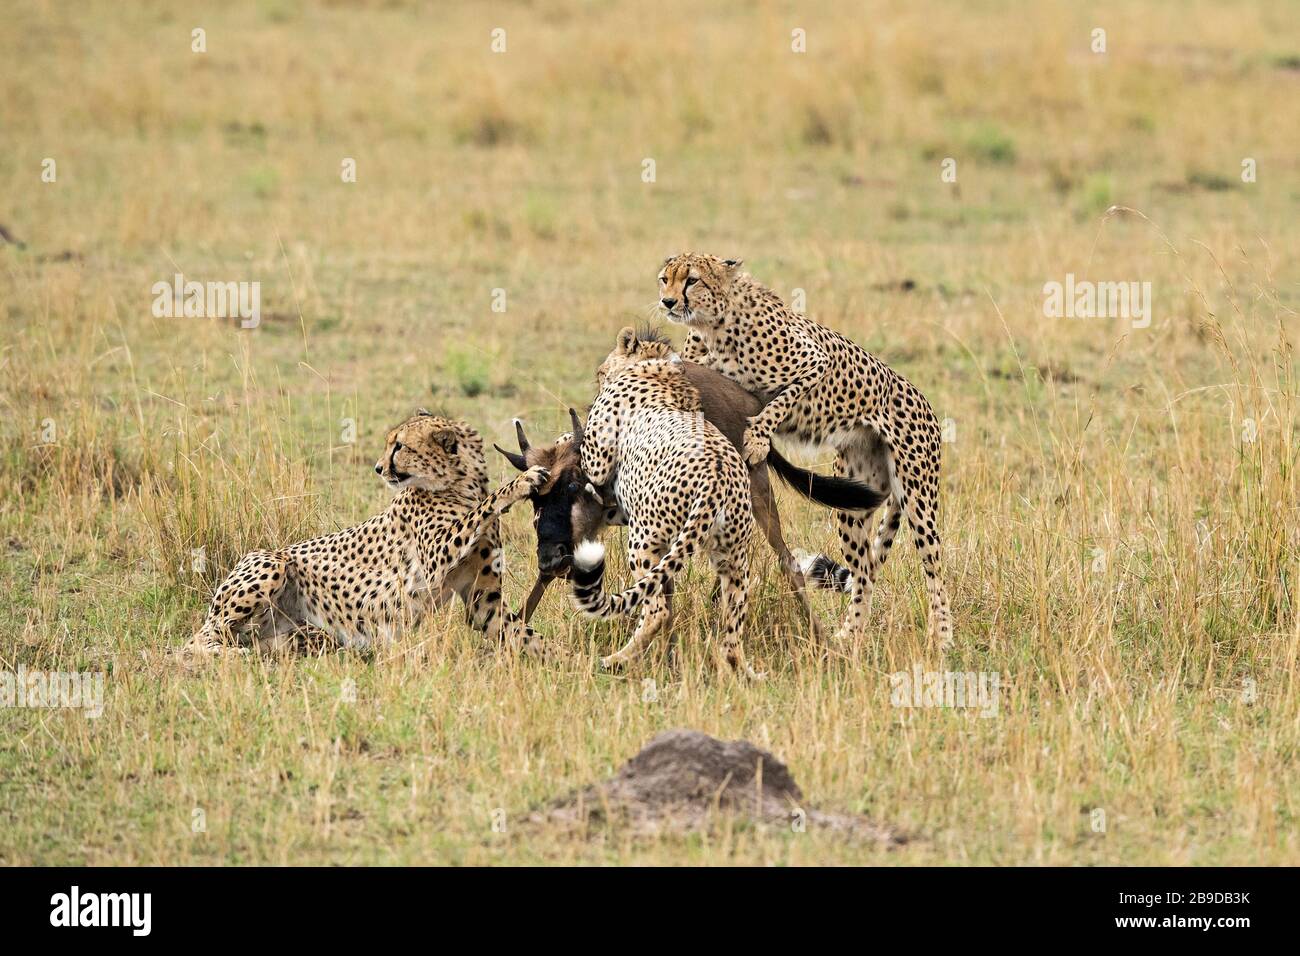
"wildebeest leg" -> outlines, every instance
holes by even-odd
[[[789,550],[784,540],[779,516],[767,466],[762,462],[750,468],[751,495],[753,512],[780,564],[783,573],[792,586],[795,595],[802,607],[814,640],[820,643],[824,642],[824,632],[806,593],[806,582],[796,560]],[[716,596],[718,584],[714,586]]]

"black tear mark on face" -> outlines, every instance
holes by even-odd
[[[375,466],[375,472],[388,481],[395,483],[400,483],[409,479],[412,475],[399,469],[397,465],[397,454],[405,449],[401,442],[394,442],[385,459]]]

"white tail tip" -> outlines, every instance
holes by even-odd
[[[580,569],[585,571],[593,569],[604,560],[605,550],[604,546],[601,542],[593,540],[580,542],[574,552],[574,564]]]

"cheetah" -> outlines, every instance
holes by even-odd
[[[576,434],[583,471],[596,486],[609,485],[628,524],[627,551],[635,585],[616,595],[603,593],[604,547],[598,541],[584,541],[575,549],[571,574],[573,605],[590,616],[608,618],[642,608],[637,629],[624,647],[600,661],[605,668],[621,667],[639,655],[670,622],[673,578],[690,554],[704,549],[718,577],[722,620],[719,658],[750,679],[762,678],[745,660],[743,644],[750,581],[748,545],[754,529],[748,472],[736,448],[702,414],[699,394],[682,372],[680,361],[654,360],[633,364],[605,378],[586,423]]]
[[[838,531],[849,575],[850,602],[838,636],[856,637],[866,628],[875,576],[885,561],[905,513],[922,559],[929,605],[929,635],[945,648],[952,640],[952,623],[941,571],[941,545],[937,525],[941,430],[930,404],[915,386],[851,340],[788,308],[777,295],[741,269],[742,261],[686,252],[666,259],[658,276],[660,304],[669,318],[688,330],[681,358],[710,366],[752,392],[772,396],[764,409],[750,419],[742,450],[747,463],[765,458],[773,435],[814,446],[830,446],[836,453],[836,473],[862,481],[888,494],[886,507],[872,543],[870,529],[872,514],[837,512]],[[814,559],[804,569],[815,578],[825,565]],[[834,584],[833,575],[818,582]]]
[[[501,604],[502,557],[498,516],[529,496],[549,478],[544,468],[532,468],[489,495],[487,473],[481,437],[467,424],[421,411],[389,432],[384,453],[374,470],[395,493],[389,508],[361,524],[277,550],[253,550],[238,563],[215,592],[204,622],[190,644],[198,650],[214,651],[231,642],[265,651],[286,649],[299,642],[364,649],[389,643],[404,624],[415,624],[424,612],[458,594],[471,626],[517,650],[541,652],[541,638]]]

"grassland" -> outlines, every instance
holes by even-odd
[[[105,713],[0,708],[0,863],[745,863],[1298,864],[1300,796],[1296,318],[1300,256],[1300,25],[1289,2],[817,4],[403,4],[66,5],[19,0],[0,22],[0,224],[25,245],[1,244],[0,670],[106,671]],[[379,656],[230,661],[188,672],[165,654],[193,632],[210,589],[243,551],[342,527],[382,508],[387,496],[370,471],[385,429],[420,404],[455,413],[504,444],[516,414],[539,436],[563,430],[567,405],[591,401],[593,370],[621,325],[651,316],[659,260],[682,248],[743,257],[754,274],[879,355],[921,387],[948,425],[942,526],[958,640],[947,654],[926,644],[920,565],[904,533],[877,588],[873,633],[825,659],[807,642],[765,550],[749,648],[771,677],[752,687],[715,672],[703,647],[711,626],[707,575],[697,568],[681,590],[676,657],[619,677],[597,674],[593,659],[626,631],[577,620],[556,592],[537,624],[591,653],[564,671],[486,651],[452,609]],[[518,823],[530,806],[607,775],[658,730],[680,726],[752,740],[786,759],[812,804],[889,820],[917,838],[890,852],[821,834],[761,831],[727,822],[694,838],[563,834]],[[151,286],[180,271],[190,280],[261,282],[263,324],[153,316]],[[890,673],[923,668],[1000,674],[999,714],[890,707]],[[1044,317],[1043,284],[1066,277],[1153,283],[1153,322]],[[507,518],[508,597],[518,605],[531,581],[531,525],[518,511]],[[783,496],[787,536],[798,546],[835,549],[830,516]],[[1090,51],[1093,29],[1106,29],[1107,53]],[[944,159],[957,160],[957,183],[940,181]],[[193,28],[206,30],[206,53],[191,52]],[[807,53],[791,52],[794,28],[806,30]]]

